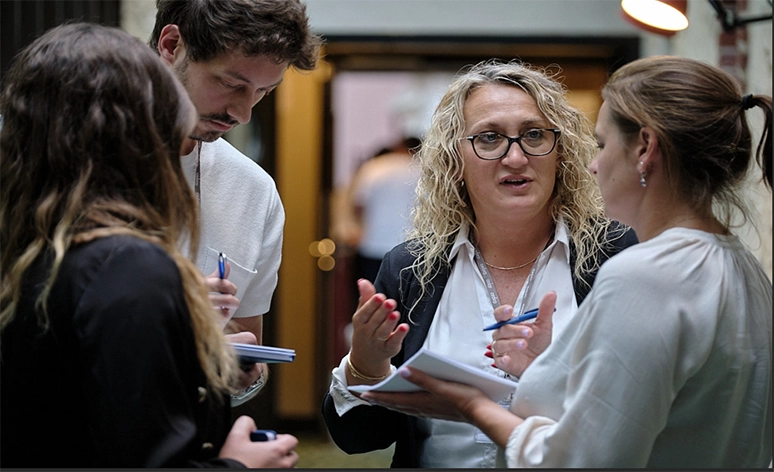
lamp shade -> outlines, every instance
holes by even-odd
[[[686,16],[687,0],[621,0],[621,14],[625,20],[641,29],[654,33],[667,36],[672,36],[678,31],[687,28],[689,23]]]

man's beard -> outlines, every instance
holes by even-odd
[[[190,137],[193,139],[200,140],[206,142],[213,142],[225,134],[223,131],[200,129],[197,126]],[[209,114],[199,116],[200,123],[207,121],[215,121],[233,126],[240,124],[235,120],[234,120],[227,114]]]
[[[202,131],[195,129],[193,133],[189,137],[192,139],[205,142],[213,142],[219,138],[224,134],[223,132],[202,130]]]
[[[212,130],[207,130],[203,125],[201,130],[198,126],[189,137],[194,140],[206,142],[213,142],[223,136],[224,132]],[[183,62],[175,66],[175,71],[182,85],[187,88],[188,84],[188,73],[189,59],[185,58]],[[212,114],[202,115],[199,118],[201,123],[208,120],[212,120],[231,125],[239,124],[227,114]]]

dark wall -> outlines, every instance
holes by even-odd
[[[120,0],[0,0],[0,77],[4,77],[12,58],[25,46],[51,27],[70,21],[84,21],[98,23],[111,26],[119,26],[120,20]]]

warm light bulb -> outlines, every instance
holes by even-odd
[[[679,31],[687,28],[689,23],[687,19],[683,13],[671,6],[661,1],[655,0],[622,0],[621,5],[624,11],[633,18],[645,24],[655,28],[670,31]]]

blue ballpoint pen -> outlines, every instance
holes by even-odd
[[[497,329],[503,326],[510,324],[515,324],[532,319],[537,317],[539,309],[535,308],[526,312],[521,315],[507,320],[501,321],[489,326],[483,328],[483,331],[487,331]]]
[[[225,266],[226,256],[221,252],[218,257],[218,265],[219,277],[220,279],[224,279],[225,275]]]

